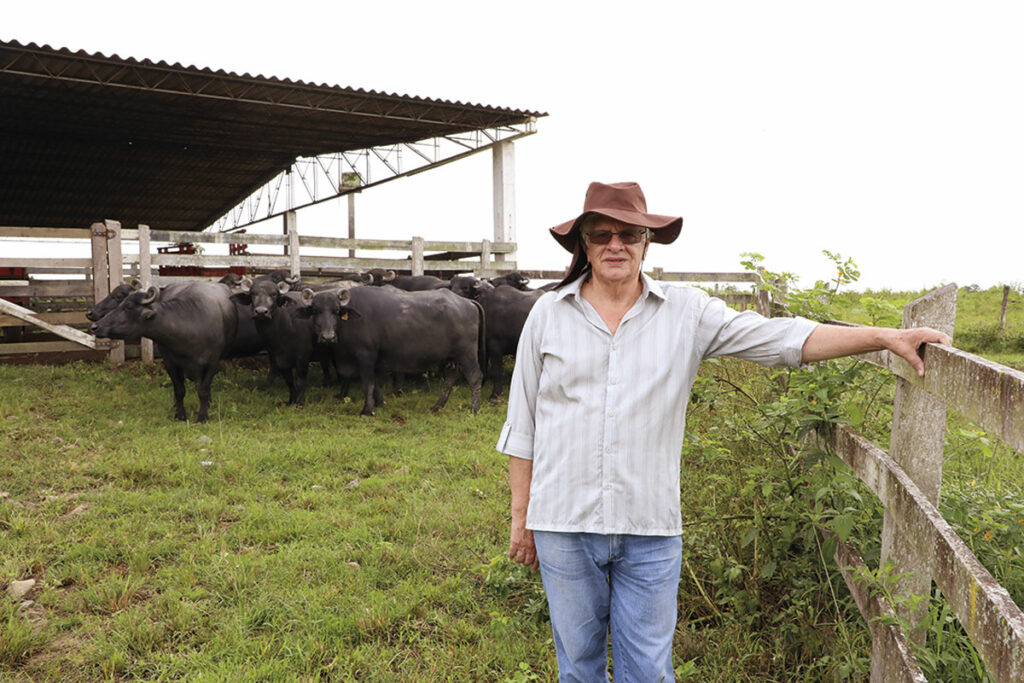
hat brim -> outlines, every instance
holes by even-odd
[[[585,217],[591,214],[598,214],[626,224],[646,227],[652,230],[651,241],[663,244],[669,244],[676,240],[681,232],[683,217],[676,217],[614,209],[601,209],[597,210],[586,211],[576,218],[558,225],[549,229],[556,241],[568,251],[572,253],[578,238],[579,225]]]

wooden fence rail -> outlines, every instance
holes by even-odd
[[[927,344],[924,351],[927,374],[921,379],[907,362],[885,350],[861,356],[897,375],[897,391],[889,455],[844,425],[822,437],[879,498],[885,510],[882,537],[882,563],[891,559],[900,578],[894,591],[898,596],[930,595],[932,578],[947,600],[991,674],[999,681],[1024,681],[1024,614],[938,512],[947,406],[970,419],[1014,449],[1024,454],[1024,374],[946,345]],[[921,680],[920,668],[907,658],[907,641],[921,643],[924,634],[915,629],[908,635],[884,631],[871,621],[890,608],[879,603],[851,568],[863,563],[852,549],[840,543],[835,559],[873,634],[872,681]],[[908,304],[904,312],[904,327],[927,325],[951,332],[955,308],[956,286],[950,285]],[[925,604],[910,608],[909,603],[891,606],[904,621],[916,625],[928,610]]]
[[[0,279],[0,297],[56,299],[59,310],[41,311],[36,320],[57,326],[86,327],[85,310],[106,295],[123,280],[137,277],[143,286],[166,283],[176,278],[158,276],[159,268],[187,266],[201,272],[221,272],[239,266],[257,272],[282,269],[306,277],[329,277],[342,271],[382,268],[415,274],[431,273],[443,276],[471,272],[479,276],[492,276],[517,270],[515,243],[426,240],[416,236],[407,241],[299,236],[293,216],[285,215],[285,234],[211,233],[159,230],[142,224],[133,229],[123,229],[117,221],[105,221],[86,228],[50,228],[0,227],[0,238],[37,241],[70,240],[90,247],[91,257],[15,257],[8,248],[0,258],[0,268],[27,268],[30,280],[6,284]],[[650,274],[658,280],[679,281],[756,285],[760,280],[758,273],[673,273],[655,269]],[[243,245],[267,247],[282,253],[236,254],[186,254],[160,253],[153,244]],[[50,341],[21,342],[15,337],[0,345],[0,355],[76,349],[81,338],[63,333],[68,342]],[[766,316],[772,311],[766,293],[754,286],[749,294],[723,290],[719,295],[732,305],[752,306]],[[22,328],[28,321],[9,312],[0,315],[0,331]],[[522,271],[528,278],[561,279],[565,271]],[[353,256],[356,250],[407,253],[399,258]],[[123,361],[124,343],[118,342],[110,346],[111,361]],[[152,359],[152,343],[143,339],[140,354],[144,360]],[[78,279],[37,279],[39,274]],[[329,250],[335,254],[312,254],[311,250]],[[62,327],[50,327],[56,335],[66,330]]]

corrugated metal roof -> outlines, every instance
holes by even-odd
[[[143,222],[163,229],[201,230],[299,157],[341,152],[521,123],[544,113],[256,76],[35,45],[0,41],[0,225],[80,227],[110,217],[130,226]]]

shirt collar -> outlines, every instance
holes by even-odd
[[[662,300],[666,300],[667,298],[660,284],[649,277],[645,274],[641,272],[641,280],[643,288],[639,299],[645,299],[649,293]],[[571,295],[579,299],[581,287],[589,272],[583,274],[575,280],[564,287],[556,291],[556,300],[560,300]]]

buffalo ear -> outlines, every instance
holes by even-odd
[[[374,276],[370,273],[365,272],[360,274],[360,280],[362,284],[367,285],[372,285],[374,281]]]
[[[250,292],[246,291],[240,291],[229,296],[234,301],[244,306],[250,306],[252,303],[252,296]]]
[[[156,311],[151,308],[144,308],[141,312],[140,316],[144,320],[149,320],[156,316]]]
[[[277,286],[279,293],[282,294],[287,293],[290,289],[290,285],[287,279],[278,283]]]
[[[142,287],[142,282],[137,278],[133,278],[129,284],[133,292],[134,291],[139,291]]]
[[[302,290],[301,295],[301,301],[304,306],[308,307],[312,304],[315,294],[312,289],[307,287]]]
[[[360,318],[361,314],[356,310],[348,306],[342,306],[339,313],[339,318],[344,321],[350,318]]]
[[[348,289],[339,289],[337,295],[340,306],[345,307],[349,303],[351,295]]]

